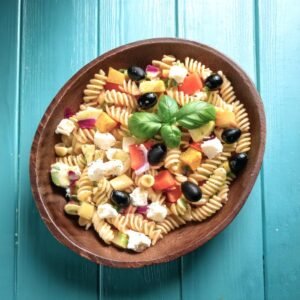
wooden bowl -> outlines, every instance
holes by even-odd
[[[172,260],[193,250],[202,245],[215,236],[227,226],[237,214],[245,202],[253,186],[261,166],[265,145],[265,137],[266,133],[264,109],[259,95],[250,79],[241,68],[228,58],[219,52],[202,44],[181,39],[165,38],[160,38],[141,41],[122,46],[106,53],[97,58],[82,68],[66,83],[53,100],[47,109],[38,127],[32,146],[30,161],[30,173],[32,189],[37,206],[41,216],[49,229],[56,239],[80,255],[94,262],[108,266],[128,268],[160,263]],[[109,66],[117,68],[125,68],[131,65],[145,66],[153,59],[161,59],[163,54],[172,54],[182,60],[187,56],[199,60],[214,71],[221,70],[231,80],[237,96],[244,104],[248,112],[251,123],[252,145],[247,166],[230,188],[229,201],[219,212],[209,219],[201,223],[192,223],[170,233],[154,246],[141,253],[134,253],[120,250],[112,246],[108,246],[101,242],[94,230],[85,231],[77,225],[77,221],[65,215],[63,208],[66,202],[63,191],[51,183],[49,172],[50,164],[55,161],[54,144],[58,142],[58,138],[54,133],[56,126],[62,118],[66,107],[78,110],[82,97],[82,93],[87,83],[100,68],[107,71]]]

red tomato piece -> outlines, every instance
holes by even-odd
[[[104,87],[105,90],[113,90],[120,91],[119,84],[118,84],[107,82]]]
[[[176,186],[175,188],[167,192],[167,198],[168,202],[175,203],[180,198],[181,194],[181,190],[180,186]]]
[[[176,185],[176,182],[172,175],[168,170],[163,170],[165,171],[160,171],[155,177],[155,182],[153,186],[154,189],[157,190],[165,190]]]
[[[143,166],[146,162],[146,159],[144,153],[139,147],[139,145],[135,144],[129,146],[129,150],[131,162],[131,168],[134,170],[136,170]]]
[[[143,143],[143,144],[146,148],[148,151],[155,143],[155,141],[151,140],[149,140]]]
[[[200,152],[202,151],[200,143],[195,142],[191,144],[190,143],[190,147]]]
[[[192,95],[196,92],[203,89],[203,85],[202,81],[198,73],[193,73],[185,78],[183,83],[179,88],[179,90],[184,92],[185,94]]]

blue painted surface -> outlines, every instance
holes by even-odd
[[[300,63],[300,7],[297,0],[246,0],[211,1],[179,0],[111,0],[12,0],[0,2],[0,87],[2,98],[0,102],[1,122],[0,136],[2,143],[0,150],[2,203],[0,211],[0,299],[206,299],[276,299],[300,300],[300,216],[299,150],[300,145],[299,124],[299,101],[300,87],[297,83]],[[120,270],[97,266],[79,257],[55,241],[42,223],[32,200],[28,176],[28,157],[34,131],[45,109],[57,91],[74,72],[97,55],[122,44],[141,39],[161,36],[176,36],[199,41],[217,48],[232,58],[244,68],[259,88],[266,108],[268,131],[267,147],[263,169],[247,203],[233,223],[222,233],[203,247],[186,256],[171,263],[134,270]]]

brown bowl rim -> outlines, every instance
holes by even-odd
[[[142,40],[130,43],[113,49],[99,56],[84,66],[71,77],[58,92],[47,108],[39,124],[35,134],[31,149],[30,158],[30,178],[32,191],[36,205],[42,219],[53,236],[61,243],[81,256],[86,258],[98,264],[102,264],[107,266],[123,268],[139,267],[171,261],[190,252],[203,245],[222,231],[230,224],[241,209],[245,203],[253,187],[261,167],[265,148],[266,136],[266,126],[265,115],[262,101],[252,81],[239,65],[238,65],[228,57],[219,51],[207,45],[195,41],[179,38],[155,38]],[[91,68],[95,66],[100,60],[104,60],[108,57],[134,47],[147,44],[148,45],[159,43],[169,43],[169,42],[181,44],[189,44],[209,50],[213,55],[221,56],[223,60],[230,64],[236,69],[246,85],[248,86],[253,96],[253,101],[255,102],[261,126],[261,139],[258,150],[256,154],[256,161],[251,172],[248,184],[239,198],[233,209],[217,226],[207,233],[204,238],[186,246],[183,250],[176,251],[159,259],[147,260],[136,262],[117,261],[112,259],[107,259],[80,246],[74,243],[69,237],[64,234],[52,219],[49,213],[40,193],[37,181],[36,161],[43,124],[49,119],[49,116],[64,96],[65,93],[71,88],[73,83]]]

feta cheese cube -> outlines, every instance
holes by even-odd
[[[133,250],[137,252],[141,252],[145,250],[146,248],[150,247],[151,243],[151,239],[144,234],[142,233],[131,230],[127,230],[126,233],[128,236],[129,237],[128,242],[127,248]]]
[[[148,192],[144,190],[144,191],[140,188],[138,187],[133,190],[134,191],[130,194],[131,204],[134,206],[144,206],[148,204],[147,200],[148,196]]]
[[[151,219],[157,222],[162,222],[166,217],[168,212],[166,207],[162,205],[158,202],[152,202],[148,207],[147,214],[147,218],[150,219]]]
[[[103,150],[107,150],[113,146],[115,144],[116,140],[114,136],[110,133],[104,133],[96,132],[95,136],[94,137],[94,142],[97,147]]]
[[[71,120],[67,119],[62,119],[58,125],[55,131],[56,134],[62,134],[68,136],[71,134],[75,127],[74,123]]]
[[[216,138],[206,141],[201,144],[201,148],[204,154],[210,159],[214,158],[215,157],[220,153],[223,151],[223,146],[220,140],[216,137]]]
[[[106,204],[100,204],[97,209],[97,213],[100,219],[111,218],[113,218],[117,216],[118,214],[117,210],[110,204],[108,203],[104,203]]]
[[[104,177],[112,176],[116,176],[120,175],[123,171],[123,163],[119,160],[112,160],[104,163],[102,160],[97,160],[93,162],[88,166],[88,177],[93,181],[97,181]]]
[[[169,78],[174,79],[178,84],[183,83],[184,80],[188,73],[187,69],[186,68],[182,66],[175,65],[171,67],[169,73]]]

